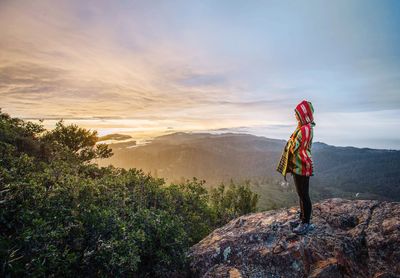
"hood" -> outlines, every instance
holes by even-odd
[[[296,106],[295,111],[301,121],[301,125],[304,125],[310,123],[314,126],[315,125],[314,121],[313,112],[314,114],[314,109],[311,102],[304,100],[303,100]]]

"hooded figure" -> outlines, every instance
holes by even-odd
[[[282,154],[276,170],[281,173],[286,181],[286,173],[293,173],[304,176],[314,176],[313,167],[313,163],[311,154],[311,150],[313,135],[313,127],[315,126],[313,114],[315,112],[311,102],[304,100],[298,104],[294,110],[298,121],[298,126],[292,134],[287,142]]]
[[[296,129],[292,134],[286,144],[278,165],[276,170],[283,175],[286,182],[286,173],[292,173],[297,193],[299,197],[300,205],[300,213],[299,218],[290,223],[294,227],[293,232],[297,234],[306,234],[313,226],[310,222],[312,210],[312,205],[309,193],[309,184],[310,176],[314,176],[313,169],[313,163],[311,155],[311,150],[313,135],[313,127],[315,126],[313,114],[314,110],[311,102],[304,100],[295,107],[295,114],[298,121],[298,125]]]

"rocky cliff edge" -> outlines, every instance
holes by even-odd
[[[316,227],[306,235],[298,236],[292,233],[289,221],[297,218],[296,207],[244,215],[215,230],[209,235],[191,248],[188,255],[191,260],[190,265],[193,277],[335,277],[400,277],[400,203],[369,200],[347,200],[336,198],[324,200],[313,205],[312,222]]]

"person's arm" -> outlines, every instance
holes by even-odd
[[[304,125],[297,134],[296,138],[295,138],[293,146],[292,151],[294,155],[300,157],[301,163],[302,171],[306,172],[307,170],[307,165],[310,170],[311,166],[311,160],[308,156],[307,151],[307,149],[312,140],[310,127],[308,125]]]
[[[298,131],[293,141],[293,143],[291,147],[291,151],[294,155],[297,152],[301,145],[302,141],[302,136],[303,138],[301,130],[299,131]]]
[[[309,156],[307,151],[311,142],[312,138],[311,135],[311,129],[309,125],[304,125],[301,129],[302,138],[301,143],[299,149],[299,153],[301,158],[302,166],[302,171],[304,174],[308,176],[310,171],[311,171],[312,166],[312,162],[310,157]]]

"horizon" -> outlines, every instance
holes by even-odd
[[[303,99],[311,101],[315,109],[314,141],[336,146],[400,150],[400,50],[400,1],[364,1],[354,0],[329,2],[310,1],[305,5],[289,2],[281,2],[191,1],[150,2],[100,1],[93,2],[69,1],[0,1],[0,91],[2,111],[18,118],[35,121],[42,118],[47,129],[53,128],[59,119],[99,132],[99,136],[116,133],[126,134],[143,140],[168,133],[227,130],[275,139],[287,140],[297,125],[293,109]]]
[[[171,135],[180,133],[191,134],[204,134],[221,135],[225,134],[244,135],[248,135],[266,138],[267,139],[282,140],[286,141],[289,139],[287,138],[272,137],[267,135],[251,133],[244,130],[240,131],[234,131],[238,129],[230,129],[226,128],[211,130],[167,130],[163,132],[157,133],[152,132],[150,133],[143,132],[141,133],[133,133],[121,131],[111,132],[107,131],[99,132],[98,130],[91,128],[87,128],[91,130],[96,130],[99,138],[108,135],[112,135],[116,134],[123,135],[128,135],[132,137],[128,139],[116,140],[112,139],[112,140],[97,141],[100,143],[105,142],[109,144],[121,142],[135,141],[139,145],[144,145],[158,137],[167,135]],[[362,149],[374,149],[379,150],[400,151],[400,147],[399,149],[383,147],[382,148],[376,147],[377,148],[371,147],[359,145],[359,146],[345,144],[341,145],[332,144],[325,142],[317,140],[313,140],[314,143],[320,143],[336,147],[350,147]],[[43,125],[48,130],[49,130],[55,127],[55,124],[49,126]],[[23,119],[25,120],[34,122],[39,123],[39,120],[33,119]],[[75,121],[68,122],[68,120],[64,121],[64,123],[69,124],[76,124]],[[80,126],[86,128],[88,127]]]

